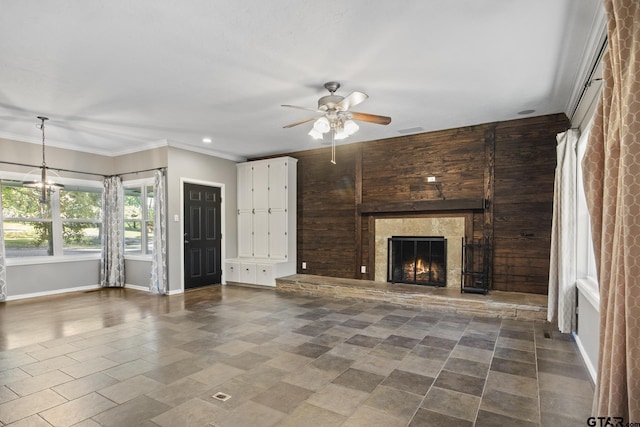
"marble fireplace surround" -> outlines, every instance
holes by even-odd
[[[461,269],[462,239],[465,235],[465,220],[471,220],[462,216],[449,216],[445,214],[436,216],[414,218],[410,217],[396,218],[375,218],[375,271],[374,280],[380,282],[387,282],[388,238],[395,236],[444,236],[447,240],[447,279],[446,288],[460,287]]]

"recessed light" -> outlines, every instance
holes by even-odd
[[[527,109],[525,110],[520,111],[516,114],[523,115],[525,115],[530,114],[535,112],[535,110],[533,109]]]
[[[204,137],[202,140],[203,143],[210,143],[212,142],[212,138],[208,137]]]

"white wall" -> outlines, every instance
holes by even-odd
[[[237,256],[236,209],[236,162],[180,149],[169,146],[167,177],[167,215],[169,220],[167,229],[168,233],[168,272],[170,292],[183,291],[183,231],[182,182],[189,182],[223,186],[223,240],[223,256],[222,265],[224,265],[224,259]],[[179,222],[174,222],[174,217],[178,214]]]

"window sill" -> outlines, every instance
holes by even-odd
[[[600,299],[599,290],[597,282],[593,278],[587,277],[583,277],[585,278],[578,279],[576,283],[579,292],[589,301],[596,311],[599,311]]]
[[[140,261],[144,261],[151,262],[152,260],[152,255],[125,255],[124,258],[125,260]]]
[[[6,258],[6,265],[9,266],[36,265],[41,264],[64,263],[71,262],[100,261],[100,254],[95,254],[93,255],[71,256],[47,256],[35,257],[13,258]]]

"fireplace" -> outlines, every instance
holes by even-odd
[[[447,267],[446,263],[447,241],[443,236],[394,236],[388,239],[388,266],[387,281],[393,283],[403,283],[443,287],[447,285],[446,278]]]

